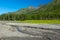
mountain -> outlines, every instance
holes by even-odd
[[[29,8],[24,8],[17,11],[16,12],[16,13],[21,14],[23,14],[31,12],[37,9],[31,6],[27,7]]]
[[[17,11],[16,13],[22,14],[34,12],[40,12],[38,13],[49,12],[53,12],[51,11],[56,12],[60,12],[59,9],[60,11],[60,0],[52,0],[54,1],[46,5],[41,6],[38,8],[37,9],[31,6],[27,8],[23,8],[23,9]]]
[[[52,2],[48,3],[48,4],[42,5],[37,8],[36,7],[31,6],[27,8],[24,8],[19,10],[15,12],[11,12],[11,13],[9,13],[10,20],[60,20],[60,0],[53,0]],[[4,17],[3,16],[1,16],[1,19],[4,19]],[[5,19],[7,19],[8,16],[7,16],[4,14],[6,18]],[[3,14],[2,15],[3,15]],[[9,19],[9,18],[8,19]]]

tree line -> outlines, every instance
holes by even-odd
[[[18,14],[14,13],[8,14],[4,14],[0,15],[0,20],[55,20],[60,19],[60,13],[56,13],[50,12],[48,13],[37,13],[25,14]]]

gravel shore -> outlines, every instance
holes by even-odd
[[[27,23],[23,23],[9,22],[4,22],[0,21],[0,40],[60,40],[60,25],[58,24],[33,24]]]

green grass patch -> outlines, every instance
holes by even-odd
[[[23,21],[18,21],[21,22],[26,23],[30,23],[41,24],[60,24],[60,20],[27,20]]]

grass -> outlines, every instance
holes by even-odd
[[[60,20],[27,20],[23,21],[18,21],[21,22],[26,23],[30,23],[41,24],[60,24]]]

